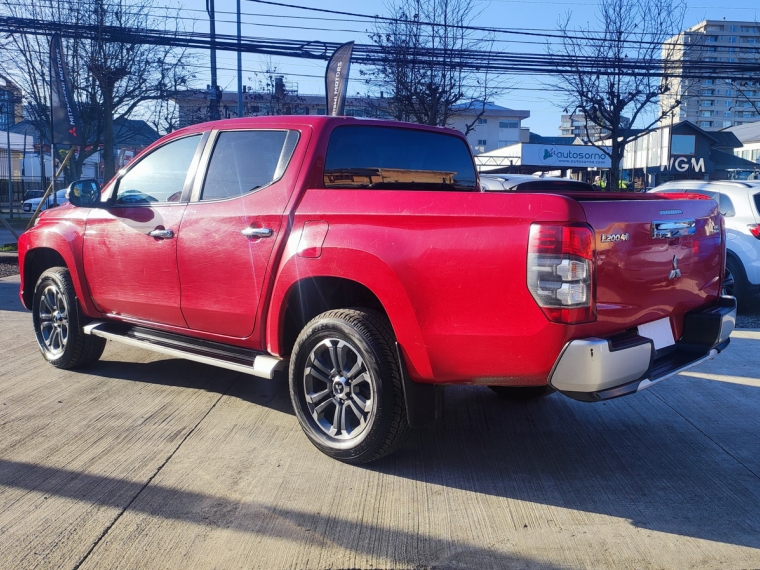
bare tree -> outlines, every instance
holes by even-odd
[[[56,0],[20,3],[15,0],[0,0],[0,12],[10,16],[81,26],[89,32],[80,37],[64,38],[64,48],[71,79],[82,120],[82,134],[86,143],[72,165],[72,177],[79,177],[84,160],[99,150],[102,144],[105,180],[111,179],[115,171],[114,121],[127,118],[136,113],[150,115],[153,103],[160,105],[179,89],[184,88],[191,76],[187,70],[188,52],[170,47],[136,43],[132,31],[143,29],[166,29],[168,34],[174,32],[179,20],[164,10],[163,16],[155,16],[153,0],[94,0],[82,3],[77,0]],[[11,56],[0,61],[0,73],[7,75],[20,86],[26,95],[29,118],[45,139],[50,142],[48,37],[17,33],[6,38],[3,44]],[[113,35],[114,28],[123,28],[125,32],[123,39]],[[107,38],[103,32],[107,27],[110,31]]]
[[[478,113],[472,124],[468,126],[468,132],[483,113],[488,99],[494,97],[504,88],[485,72],[470,71],[467,52],[474,49],[483,50],[484,45],[491,46],[493,42],[491,37],[475,37],[473,30],[467,28],[480,13],[475,0],[391,0],[386,8],[393,20],[379,20],[370,36],[381,52],[380,62],[364,75],[372,78],[368,81],[376,90],[381,92],[387,102],[386,112],[396,119],[430,125],[445,126],[456,113],[464,107],[468,110],[476,109]]]
[[[679,33],[682,27],[686,6],[683,0],[600,0],[596,29],[589,26],[572,28],[570,13],[559,23],[558,30],[562,36],[558,44],[549,44],[548,51],[565,59],[564,71],[559,72],[557,81],[552,85],[565,95],[561,104],[571,115],[578,114],[584,118],[588,141],[611,158],[611,166],[609,173],[608,188],[616,190],[619,186],[619,167],[625,148],[636,136],[635,126],[643,121],[639,128],[649,129],[666,117],[681,103],[678,94],[673,92],[668,78],[676,72],[673,55],[679,47],[677,43],[667,41]],[[592,130],[609,131],[608,140],[602,141],[590,134]]]

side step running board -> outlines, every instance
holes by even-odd
[[[283,368],[285,361],[265,353],[202,340],[126,324],[102,321],[94,321],[83,327],[84,334],[93,335],[175,357],[186,359],[272,380],[276,371]]]

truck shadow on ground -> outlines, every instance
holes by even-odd
[[[691,395],[672,407],[656,388],[632,397],[595,404],[578,403],[557,394],[532,402],[504,401],[486,388],[459,388],[447,390],[446,416],[436,427],[415,431],[410,442],[398,453],[366,468],[390,475],[463,490],[626,519],[636,527],[743,546],[760,547],[760,413],[760,392],[757,387],[683,377],[672,379],[669,389],[678,392],[673,383],[680,382]],[[720,407],[723,401],[737,414],[728,422]],[[701,416],[701,420],[692,420],[692,412]],[[738,410],[735,402],[745,402]]]
[[[233,397],[283,413],[294,415],[289,397],[287,383],[283,378],[270,380],[181,359],[169,358],[147,362],[128,362],[103,359],[81,370],[88,374],[118,380],[126,380],[160,385],[202,390]]]

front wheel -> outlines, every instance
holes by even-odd
[[[289,374],[290,395],[296,415],[303,430],[312,443],[326,455],[347,463],[358,464],[370,462],[392,453],[402,444],[408,432],[401,373],[395,354],[395,339],[390,324],[383,314],[365,309],[340,309],[323,313],[307,324],[296,341],[291,360]]]
[[[78,307],[74,288],[69,271],[64,267],[54,267],[44,272],[40,277],[35,287],[32,310],[35,334],[42,355],[49,363],[58,368],[65,369],[77,368],[98,360],[105,347],[106,339],[85,335],[81,329],[82,319]]]

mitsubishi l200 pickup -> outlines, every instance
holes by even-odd
[[[482,192],[467,140],[455,130],[392,122],[335,117],[290,116],[235,119],[196,125],[176,131],[153,144],[102,188],[93,180],[76,181],[69,189],[69,203],[45,212],[20,241],[21,301],[33,314],[34,331],[43,357],[56,368],[73,369],[98,360],[108,339],[264,378],[287,377],[296,418],[312,443],[329,456],[348,463],[370,462],[398,449],[410,427],[422,425],[441,414],[443,386],[480,384],[508,397],[536,397],[555,391],[577,400],[595,402],[634,393],[713,356],[727,347],[735,319],[736,299],[722,294],[725,263],[724,223],[714,200],[694,195],[581,192],[550,186],[523,191]]]

